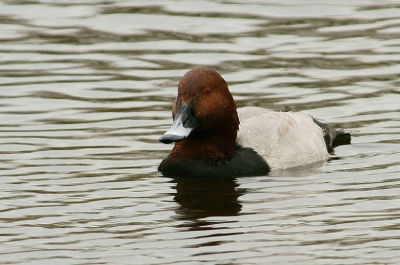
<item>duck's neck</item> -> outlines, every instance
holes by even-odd
[[[235,130],[227,130],[219,131],[218,134],[210,135],[205,135],[200,132],[192,134],[186,139],[180,142],[176,143],[173,149],[170,154],[171,157],[190,159],[197,161],[201,161],[216,162],[227,159],[231,155],[233,154],[235,146],[237,133],[237,129]]]

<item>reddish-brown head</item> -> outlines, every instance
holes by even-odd
[[[183,105],[192,104],[192,111],[198,123],[195,129],[184,140],[177,142],[171,154],[182,155],[195,158],[217,160],[226,158],[233,153],[236,140],[239,123],[236,109],[236,105],[225,81],[216,71],[206,68],[197,68],[189,71],[183,76],[178,85],[178,94],[173,109],[173,115],[174,119],[177,114],[179,99]],[[193,99],[192,103],[189,102]]]

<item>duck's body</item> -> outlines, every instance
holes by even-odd
[[[249,107],[246,107],[237,109],[239,116],[240,124],[238,134],[237,143],[242,146],[254,149],[267,162],[271,169],[282,169],[306,164],[317,161],[326,160],[329,156],[323,136],[323,130],[313,120],[310,116],[287,112],[277,112],[263,108]]]
[[[165,175],[193,177],[242,176],[267,174],[271,169],[279,169],[293,167],[328,159],[335,146],[350,143],[350,135],[340,130],[333,130],[327,125],[319,122],[309,116],[287,112],[277,112],[262,108],[248,107],[236,109],[235,103],[224,79],[215,71],[205,68],[197,68],[186,73],[178,85],[178,94],[173,109],[174,125],[159,140],[165,143],[175,142],[175,146],[171,152],[161,163],[158,170]]]

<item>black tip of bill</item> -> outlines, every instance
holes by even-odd
[[[177,142],[182,140],[186,138],[185,136],[179,135],[169,134],[165,134],[159,138],[159,141],[165,144],[168,144],[173,142]]]

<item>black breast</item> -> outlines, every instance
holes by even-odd
[[[244,148],[237,145],[235,148],[234,154],[224,160],[212,162],[206,161],[195,161],[187,158],[177,161],[169,159],[169,156],[165,157],[157,169],[165,176],[190,178],[193,177],[207,177],[211,178],[222,177],[228,177],[249,176],[266,175],[270,170],[270,168],[263,158],[256,153],[252,148]]]

